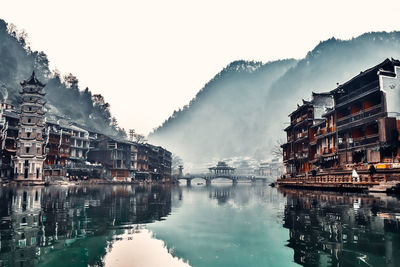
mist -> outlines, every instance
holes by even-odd
[[[298,60],[289,59],[265,63],[250,61],[236,61],[231,63],[207,83],[183,110],[177,110],[160,126],[149,135],[149,140],[154,143],[168,147],[185,161],[190,163],[207,162],[238,157],[243,158],[249,158],[261,161],[269,160],[273,157],[271,151],[278,141],[286,139],[283,129],[288,125],[289,121],[288,115],[296,109],[298,103],[302,104],[302,99],[310,99],[312,92],[325,92],[335,89],[338,83],[344,83],[359,73],[381,62],[386,58],[400,58],[400,32],[371,32],[349,40],[339,40],[334,38],[321,42],[303,58]]]
[[[79,79],[71,73],[63,75],[58,71],[49,69],[49,61],[45,52],[34,51],[30,48],[27,33],[18,29],[15,25],[6,23],[5,21],[0,19],[0,99],[18,107],[19,105],[19,92],[21,88],[20,83],[30,77],[33,71],[38,79],[46,85],[44,89],[47,102],[45,106],[46,113],[46,117],[56,120],[62,118],[75,123],[92,128],[110,135],[126,137],[125,131],[119,127],[116,118],[112,117],[109,105],[101,95],[93,95],[89,88],[80,88],[79,83]]]

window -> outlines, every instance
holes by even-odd
[[[29,138],[31,134],[30,132],[27,132],[27,137]]]
[[[28,123],[31,123],[31,119],[28,119]]]
[[[30,147],[26,147],[26,153],[29,153],[30,151]]]

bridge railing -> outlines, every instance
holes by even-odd
[[[268,180],[268,177],[263,176],[247,175],[225,175],[215,174],[211,174],[207,173],[209,174],[191,174],[180,177],[177,179],[194,179],[196,178],[208,180],[209,179],[213,179],[222,178],[234,180],[249,180],[256,179],[258,180],[263,179]]]

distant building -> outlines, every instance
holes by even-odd
[[[104,171],[106,172],[105,177],[110,179],[114,178],[118,180],[123,180],[128,177],[130,177],[131,161],[131,142],[113,137],[111,137],[104,135],[99,135],[97,140],[93,141],[93,147],[89,150],[88,155],[88,161],[94,163],[98,163],[105,167]]]
[[[90,145],[89,132],[86,130],[76,126],[72,125],[70,127],[72,131],[71,133],[70,142],[71,151],[69,159],[72,163],[77,163],[82,164],[86,161],[88,152],[90,149]]]
[[[221,161],[219,162],[218,162],[217,166],[209,168],[210,173],[214,174],[215,175],[230,175],[234,173],[235,173],[235,168],[231,167],[226,164],[226,162]]]
[[[241,160],[238,165],[235,171],[235,173],[242,175],[247,175],[254,174],[254,169],[249,163],[247,160]]]
[[[280,177],[284,172],[284,167],[283,163],[278,160],[280,159],[275,158],[268,162],[263,162],[259,164],[259,168],[257,169],[255,173],[258,175],[262,176],[266,176],[274,178]]]
[[[20,116],[15,107],[9,104],[1,103],[1,116],[0,120],[1,132],[1,145],[0,156],[1,154],[0,163],[0,176],[2,179],[6,178],[10,178],[14,177],[14,169],[12,160],[16,154],[17,148],[17,141],[19,129],[19,120]]]
[[[313,93],[311,101],[303,100],[302,106],[298,105],[297,109],[290,114],[290,125],[285,130],[287,134],[287,142],[281,146],[283,149],[283,158],[286,168],[286,173],[293,175],[301,173],[307,173],[310,169],[310,163],[311,159],[310,154],[311,147],[310,146],[310,132],[312,132],[312,127],[315,122],[321,120],[326,108],[330,108],[334,106],[332,94],[328,93]]]
[[[159,146],[155,146],[148,144],[132,143],[136,151],[136,162],[134,162],[134,166],[136,166],[135,173],[135,178],[141,180],[158,181],[167,182],[171,182],[171,175],[172,153],[165,149]]]
[[[145,144],[133,143],[133,145],[135,148],[137,154],[136,158],[136,162],[134,162],[135,172],[135,178],[141,180],[145,180],[148,178],[149,174],[149,165],[148,163],[149,159],[148,154],[148,150]]]
[[[63,125],[58,122],[52,121],[46,121],[46,134],[47,136],[45,148],[46,155],[45,166],[46,169],[51,169],[52,173],[46,174],[51,176],[66,175],[61,171],[67,164],[68,160],[70,157],[71,148],[70,147],[70,140],[72,131],[70,127]],[[59,173],[53,173],[57,171]]]

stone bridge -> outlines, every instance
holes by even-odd
[[[190,175],[190,174],[183,176],[179,176],[175,179],[180,180],[186,180],[187,184],[187,185],[191,185],[191,181],[194,179],[202,179],[206,181],[206,185],[210,185],[212,181],[213,180],[221,178],[223,179],[227,179],[231,180],[233,184],[237,184],[239,180],[240,181],[249,181],[254,182],[261,181],[265,183],[272,179],[271,178],[263,176],[246,175],[230,174],[217,174],[210,173],[206,174],[194,174]]]

